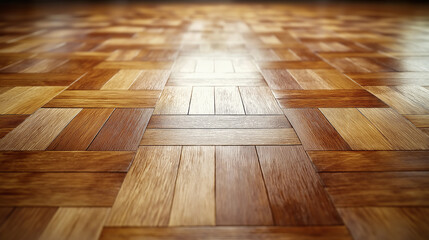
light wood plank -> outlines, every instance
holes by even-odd
[[[177,179],[173,203],[172,204],[169,226],[200,226],[215,225],[215,148],[212,146],[186,146],[183,147]]]
[[[284,128],[280,129],[147,129],[141,141],[140,145],[298,145],[300,142],[293,129],[289,128]]]
[[[125,90],[129,89],[136,79],[142,74],[142,70],[135,70],[131,69],[133,70],[121,70],[113,76],[110,80],[105,83],[101,89],[102,90]]]
[[[244,114],[244,109],[240,94],[240,93],[237,87],[215,87],[215,110],[216,114]]]
[[[171,204],[172,204],[176,177],[180,159],[181,147],[175,146],[167,147],[156,146],[152,147],[140,147],[131,168],[125,179],[106,224],[108,226],[167,226],[169,222]]]
[[[192,88],[188,87],[165,87],[158,102],[155,107],[153,114],[187,114],[190,102]]]
[[[271,92],[268,87],[240,87],[239,89],[242,97],[245,110],[246,114],[282,114],[282,112]]]
[[[189,114],[214,114],[215,108],[215,101],[214,88],[212,87],[193,87],[192,94],[189,111]]]

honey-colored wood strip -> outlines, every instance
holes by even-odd
[[[132,69],[130,70],[126,69],[128,70],[119,70],[110,80],[105,83],[101,89],[102,90],[125,90],[129,89],[134,82],[139,76],[142,72],[141,70]]]
[[[332,88],[329,83],[325,81],[314,72],[312,70],[304,69],[292,69],[287,71],[289,71],[289,72],[298,83],[303,89],[330,89]]]
[[[298,135],[303,145],[306,150],[351,150],[350,146],[346,142],[338,133],[335,129],[318,109],[305,108],[307,109],[284,109],[284,112],[294,128]]]
[[[41,235],[48,224],[58,209],[54,207],[46,207],[42,208],[34,207],[26,207],[24,208],[17,208],[12,212],[4,223],[0,227],[0,239],[14,239],[19,240],[34,239],[38,239]]]
[[[110,79],[119,71],[115,69],[94,69],[87,73],[77,81],[71,85],[68,89],[69,90],[98,90]]]
[[[4,137],[7,134],[22,123],[29,115],[0,115],[0,138]]]
[[[265,227],[261,226],[257,227],[253,227],[249,226],[245,227],[241,226],[234,227],[184,227],[164,228],[160,227],[154,228],[123,228],[105,227],[101,235],[100,240],[123,240],[131,238],[129,237],[144,238],[159,238],[171,240],[184,239],[194,240],[201,239],[203,235],[204,238],[233,239],[256,239],[273,240],[284,239],[307,240],[351,240],[351,238],[346,227],[342,226],[308,227]]]
[[[63,130],[56,138],[47,148],[46,150],[58,150],[79,151],[86,150],[99,131],[110,116],[114,109],[83,109]]]
[[[218,114],[244,114],[244,109],[240,94],[240,93],[237,87],[215,87],[215,113]]]
[[[166,70],[142,70],[142,72],[137,78],[131,86],[130,89],[133,90],[163,90],[166,83],[170,75],[170,71]]]
[[[134,157],[134,152],[116,151],[104,151],[100,152],[92,151],[28,151],[24,152],[20,151],[2,151],[0,154],[0,167],[2,172],[127,172],[128,168]]]
[[[281,129],[147,129],[141,141],[140,145],[297,145],[301,143],[292,128],[283,128]]]
[[[333,67],[323,61],[260,61],[256,64],[262,69],[332,69]]]
[[[417,127],[420,128],[425,128],[429,127],[429,114],[427,115],[404,115],[409,121]]]
[[[82,109],[40,109],[28,118],[21,124],[0,140],[0,150],[45,150],[57,136],[66,126]]]
[[[282,112],[269,88],[265,87],[240,87],[239,89],[241,94],[246,114],[282,114]]]
[[[424,150],[429,149],[429,137],[424,133],[418,129],[403,117],[397,113],[393,110],[388,108],[381,109],[369,108],[362,108],[358,110],[375,125],[377,128],[389,141],[392,145],[395,150]],[[385,124],[388,122],[390,124]]]
[[[69,91],[65,91],[43,106],[46,107],[67,107],[74,108],[78,107],[89,108],[153,108],[157,101],[161,91],[151,90],[135,90],[131,91],[111,90],[100,91],[90,90],[71,90]]]
[[[171,214],[169,222],[169,226],[206,226],[215,225],[215,146],[183,146],[174,195],[174,198],[171,209]]]
[[[322,108],[321,111],[332,125],[349,145],[353,150],[392,150],[392,145],[388,141],[370,121],[356,109],[352,108]]]
[[[342,222],[336,210],[329,197],[323,188],[323,186],[303,148],[295,146],[285,146],[279,147],[267,146],[257,147],[257,150],[268,193],[271,207],[276,225],[300,226],[317,225],[341,225]]]
[[[307,151],[308,154],[319,172],[332,172],[377,171],[429,171],[429,162],[425,159],[429,158],[429,151]]]
[[[205,129],[210,128],[262,128],[266,129],[273,128],[290,128],[291,126],[285,116],[279,115],[264,116],[254,115],[248,115],[232,116],[228,115],[200,116],[195,116],[187,115],[189,116],[177,115],[153,115],[150,120],[147,128],[197,128]]]
[[[214,114],[215,110],[215,99],[214,88],[212,87],[194,87],[192,91],[192,95],[189,110],[189,114]]]
[[[395,109],[398,113],[403,114],[429,114],[429,109],[426,108],[413,100],[408,98],[399,92],[387,86],[371,86],[364,89],[366,89],[390,106]]]
[[[429,197],[428,184],[428,180],[429,172],[425,171],[417,171],[415,172],[374,172],[320,173],[320,174],[327,190],[337,207],[379,206],[427,206]]]
[[[218,146],[216,149],[216,225],[273,225],[273,220],[269,202],[258,160],[255,147],[249,146],[245,147],[233,146]]]
[[[330,88],[339,89],[362,89],[362,87],[340,72],[336,70],[319,69],[315,69],[311,71],[313,72],[325,81],[330,87]]]
[[[42,60],[36,64],[28,67],[21,71],[19,72],[24,73],[41,73],[48,72],[61,65],[65,63],[68,60],[64,61],[59,61],[55,59],[44,59]]]
[[[64,90],[64,87],[16,87],[0,95],[0,114],[31,114],[48,102],[63,90]]]
[[[0,186],[0,206],[84,206],[105,207],[112,206],[126,173],[0,173],[0,179],[2,183]],[[94,192],[94,187],[98,189]]]
[[[302,89],[301,85],[299,84],[286,69],[261,69],[261,72],[266,80],[269,87],[273,90],[295,89]]]
[[[95,69],[168,69],[166,70],[171,69],[173,62],[164,62],[142,61],[105,61],[95,66]]]
[[[429,208],[411,208],[405,207],[401,208],[389,207],[357,207],[355,208],[340,208],[339,211],[354,239],[359,240],[392,240],[411,239],[422,240],[426,239],[429,234],[429,224],[426,217],[429,213]]]
[[[68,86],[81,77],[81,74],[69,74],[47,73],[12,73],[8,74],[0,74],[0,87],[11,86],[13,87],[18,86]]]
[[[56,212],[44,230],[39,239],[42,240],[51,240],[58,239],[59,235],[63,239],[71,240],[74,239],[97,239],[101,233],[105,219],[110,210],[109,208],[73,208],[61,207]]]
[[[152,113],[152,109],[116,109],[95,138],[87,150],[98,151],[132,151],[136,150]]]
[[[155,107],[154,114],[187,114],[188,112],[190,101],[191,96],[192,88],[188,87],[165,87],[158,102]]]
[[[181,147],[177,146],[170,146],[166,147],[156,146],[140,147],[130,170],[125,179],[114,205],[113,206],[106,224],[108,226],[167,226],[170,218],[170,210],[173,199],[176,177],[180,159]]]

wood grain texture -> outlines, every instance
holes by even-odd
[[[192,96],[191,98],[189,110],[189,114],[214,114],[215,112],[215,101],[214,88],[212,87],[194,87],[192,90]]]
[[[171,209],[171,214],[169,222],[169,226],[202,226],[215,225],[215,147],[211,146],[183,146],[174,195],[174,198]]]
[[[87,73],[82,77],[80,78],[67,89],[69,90],[98,90],[110,79],[118,72],[118,70],[100,69],[95,69]]]
[[[180,159],[181,147],[176,146],[166,147],[155,146],[153,147],[140,147],[131,168],[125,179],[114,205],[113,206],[106,224],[108,226],[167,226],[169,222],[171,205],[173,200],[174,187]]]
[[[4,136],[22,123],[29,115],[0,115],[0,138],[4,137]]]
[[[0,238],[3,239],[18,239],[16,240],[37,239],[42,234],[44,229],[57,211],[57,208],[53,207],[43,208],[31,207],[26,208],[17,208],[12,212],[4,223],[0,227]]]
[[[221,146],[216,147],[216,221],[217,225],[273,225],[273,220],[269,202],[258,160],[255,147]]]
[[[166,70],[141,70],[142,73],[140,74],[131,86],[130,89],[135,90],[163,90],[166,83],[170,75],[170,71]]]
[[[391,109],[370,109],[366,108],[358,110],[375,125],[377,128],[389,141],[392,145],[395,150],[424,150],[429,148],[429,136],[428,136],[414,126],[403,117]],[[391,123],[387,125],[386,122]]]
[[[83,109],[63,130],[47,148],[46,150],[77,151],[81,151],[86,150],[104,124],[113,112],[113,109]]]
[[[289,128],[285,128],[281,129],[147,129],[141,141],[140,145],[298,145],[300,142],[293,129]]]
[[[429,172],[425,171],[419,172],[378,172],[348,173],[319,173],[323,181],[328,192],[331,196],[336,206],[352,207],[363,206],[428,206],[429,192],[427,187],[429,183],[428,178]]]
[[[261,128],[265,129],[276,128],[292,128],[285,116],[279,115],[266,116],[250,115],[231,116],[225,115],[217,116],[219,115],[209,116],[195,116],[187,115],[189,116],[177,115],[153,115],[150,120],[147,127],[148,129],[155,128],[186,128],[207,129],[211,128],[215,129],[244,128]]]
[[[64,107],[77,108],[81,107],[90,108],[153,108],[155,105],[160,94],[160,91],[152,90],[121,91],[121,90],[98,91],[90,90],[73,90],[71,91],[65,91],[47,103],[44,107],[57,107],[66,108]]]
[[[153,114],[187,114],[188,112],[191,96],[192,88],[186,87],[165,87],[158,102],[155,107]]]
[[[0,206],[90,206],[105,207],[112,206],[125,175],[124,173],[0,173]],[[94,187],[98,189],[94,192]]]
[[[351,148],[332,126],[329,122],[318,109],[313,109],[308,108],[304,109],[285,109],[283,110],[285,114],[291,123],[298,135],[303,145],[306,150],[350,150]]]
[[[303,148],[294,146],[280,147],[265,146],[263,147],[257,147],[258,154],[269,197],[274,219],[276,225],[300,226],[317,225],[341,225],[342,222],[336,210],[329,197],[323,188],[323,186]]]
[[[107,61],[99,64],[94,68],[99,69],[170,69],[172,66],[172,62],[162,62],[142,61]]]
[[[215,87],[215,113],[218,114],[245,114],[244,109],[240,93],[237,87]]]
[[[397,240],[404,239],[415,239],[421,240],[426,239],[429,234],[429,224],[426,217],[429,213],[428,208],[405,208],[383,207],[362,207],[360,208],[340,208],[339,210],[354,239],[359,240],[367,239],[374,240],[382,240],[393,239]]]
[[[106,151],[110,150],[119,151],[136,150],[152,113],[152,109],[116,109],[95,138],[87,150],[98,151]]]
[[[322,108],[321,111],[339,133],[345,140],[353,150],[392,150],[392,145],[388,141],[367,118],[360,113],[357,109],[349,108],[336,109],[334,108]]]
[[[63,87],[15,87],[10,90],[0,95],[0,114],[31,114],[48,102],[58,94],[65,88]]]
[[[380,171],[427,171],[429,168],[429,162],[426,160],[429,156],[429,152],[425,151],[307,151],[308,154],[319,172],[329,172]]]
[[[58,239],[59,235],[63,239],[71,240],[76,239],[97,239],[101,232],[105,220],[109,212],[109,208],[73,208],[61,207],[56,212],[44,230],[39,239],[44,240],[51,240]]]
[[[242,98],[246,114],[282,114],[281,110],[278,105],[269,88],[265,87],[239,87]]]
[[[81,74],[69,74],[47,73],[4,73],[0,75],[0,87],[13,86],[68,86],[81,77]]]
[[[133,70],[120,70],[108,81],[102,86],[101,90],[125,90],[129,89],[136,79],[142,74],[142,70],[137,70],[131,69]]]
[[[133,159],[135,154],[134,152],[106,151],[99,152],[93,151],[24,151],[2,151],[0,154],[0,167],[2,172],[127,172],[130,164]]]
[[[283,69],[262,69],[261,72],[266,80],[269,87],[273,90],[298,89],[302,89],[302,88],[287,70]]]
[[[404,115],[409,121],[417,127],[420,128],[425,128],[429,127],[429,115]]]
[[[229,239],[233,240],[244,239],[261,239],[270,240],[285,239],[308,240],[350,240],[352,239],[344,226],[331,226],[327,227],[243,227],[221,227],[211,228],[207,227],[169,228],[118,228],[108,227],[104,228],[100,240],[123,240],[131,238],[156,239],[161,239],[174,240],[183,238],[191,240],[195,240],[203,238],[211,240],[218,239]]]
[[[54,139],[81,110],[82,109],[49,109],[45,108],[37,111],[29,117],[20,125],[0,140],[0,150],[45,150]]]

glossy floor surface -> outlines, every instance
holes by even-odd
[[[0,17],[0,239],[291,239],[362,240],[429,239],[429,11],[425,6],[359,5],[152,5],[101,5],[3,8]]]

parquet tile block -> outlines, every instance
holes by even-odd
[[[96,151],[135,151],[137,148],[152,113],[152,109],[116,109],[95,138],[87,150]]]
[[[269,202],[258,160],[255,147],[223,146],[218,146],[216,149],[216,221],[217,225],[273,225],[273,220]],[[247,210],[252,208],[252,212]]]
[[[429,168],[429,162],[426,160],[429,156],[429,152],[425,151],[307,151],[308,154],[319,172],[350,172],[391,171],[427,171]]]
[[[134,152],[118,151],[63,151],[59,152],[55,151],[28,151],[24,152],[20,151],[4,151],[0,153],[0,167],[2,172],[127,172],[128,168],[134,157]]]
[[[270,201],[270,203],[276,225],[302,226],[315,225],[341,225],[342,222],[335,208],[324,189],[322,184],[305,152],[302,147],[291,146],[273,147],[268,145],[263,147],[257,147],[257,150]]]
[[[177,146],[150,146],[139,148],[137,155],[129,172],[126,177],[106,223],[107,226],[167,226],[170,218],[171,205],[173,200],[174,188],[180,160],[181,147]]]
[[[154,114],[186,114],[188,113],[191,96],[192,92],[192,88],[188,87],[165,87],[158,102],[155,107]]]
[[[215,89],[212,87],[194,87],[193,86],[191,99],[189,109],[189,114],[214,114],[215,112]]]
[[[126,173],[0,173],[0,206],[81,206],[108,207],[112,206]],[[98,191],[93,191],[95,186]]]
[[[282,114],[282,112],[271,92],[269,88],[265,87],[239,87],[244,107],[246,114]]]
[[[17,127],[0,140],[0,150],[45,150],[57,136],[66,126],[82,109],[47,109],[40,109],[33,114]]]

